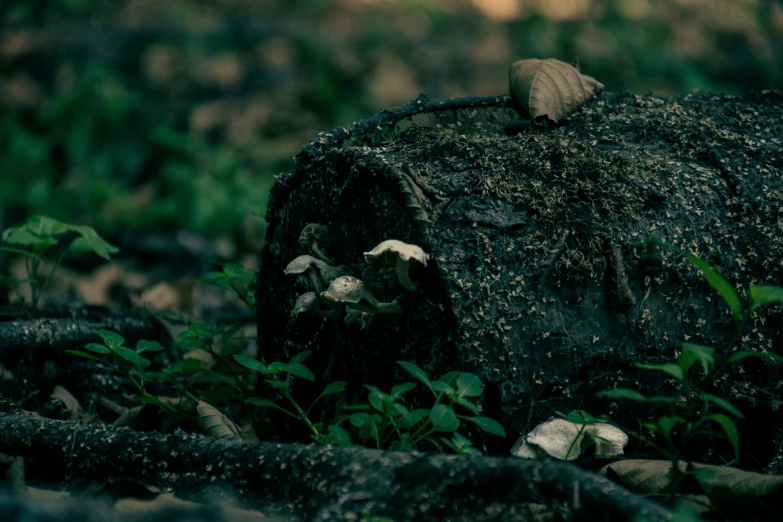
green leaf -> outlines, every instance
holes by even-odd
[[[461,397],[475,397],[480,396],[483,392],[484,386],[480,378],[473,374],[464,372],[457,378],[457,388]]]
[[[392,403],[390,410],[390,415],[392,419],[399,417],[399,420],[395,423],[398,427],[402,428],[411,426],[414,422],[411,413],[404,405],[397,403]]]
[[[238,363],[243,366],[247,368],[258,372],[265,375],[270,373],[270,369],[265,365],[256,359],[242,354],[235,354],[231,357]]]
[[[165,348],[157,342],[153,341],[144,340],[140,340],[136,346],[136,352],[140,354],[147,351],[161,351]]]
[[[438,379],[441,382],[453,387],[456,386],[456,381],[463,372],[457,371],[453,371],[445,374]]]
[[[390,395],[396,400],[398,398],[402,395],[414,389],[417,385],[414,383],[403,383],[392,387]]]
[[[557,414],[564,419],[572,423],[582,425],[591,425],[602,421],[599,419],[594,417],[584,410],[578,411],[572,411],[567,414],[559,411],[556,411]]]
[[[437,404],[430,410],[430,419],[436,431],[454,431],[458,428],[460,424],[452,407],[444,404]]]
[[[431,381],[431,388],[436,392],[445,394],[449,396],[456,396],[456,391],[452,387],[445,383],[441,381]]]
[[[385,412],[384,402],[381,396],[378,392],[374,391],[369,394],[368,401],[373,408],[379,412]]]
[[[201,359],[190,358],[186,358],[182,360],[182,372],[186,374],[194,372],[198,370],[202,366],[203,362]]]
[[[350,416],[349,420],[351,424],[358,428],[359,437],[363,440],[373,439],[378,440],[377,426],[375,421],[372,416],[371,416],[366,413],[358,413]]]
[[[159,398],[149,394],[145,394],[135,398],[138,402],[145,403],[153,404],[165,410],[170,411],[176,411],[176,408],[175,408],[169,404],[163,402]]]
[[[257,406],[265,408],[272,408],[277,409],[295,417],[295,415],[284,408],[280,406],[275,402],[269,399],[264,398],[260,397],[250,397],[245,399],[245,403],[251,404]]]
[[[703,397],[705,401],[713,403],[727,412],[739,418],[744,418],[743,414],[727,400],[717,396],[705,393],[702,393],[702,397]]]
[[[85,349],[94,352],[104,354],[112,353],[110,349],[105,346],[101,344],[95,343],[90,343],[85,345]]]
[[[138,368],[141,369],[145,368],[151,365],[151,361],[150,361],[129,348],[123,346],[119,346],[112,349],[112,352],[123,359],[131,363]]]
[[[709,372],[710,368],[714,365],[714,359],[713,354],[715,350],[713,348],[687,342],[682,344],[683,349],[677,361],[677,365],[682,369],[683,374],[686,374],[689,369],[696,360],[700,361],[705,375]]]
[[[473,413],[477,415],[479,413],[478,408],[475,404],[465,398],[459,397],[455,402],[455,403],[460,405],[471,411]]]
[[[110,331],[102,329],[98,331],[98,335],[104,340],[104,344],[109,348],[113,348],[121,346],[124,344],[125,340],[121,335],[115,332]]]
[[[276,380],[266,379],[265,382],[269,384],[272,388],[279,389],[286,389],[289,387],[289,383],[285,380],[281,381],[280,380]]]
[[[111,254],[115,254],[119,252],[118,248],[105,241],[92,227],[72,225],[66,225],[68,229],[77,232],[81,237],[74,240],[70,247],[72,249],[82,251],[91,251],[100,257],[108,261],[111,261]]]
[[[741,321],[742,317],[742,309],[741,304],[736,292],[730,283],[721,276],[705,261],[694,255],[689,252],[683,250],[671,243],[655,238],[651,238],[646,241],[653,241],[668,249],[681,254],[693,264],[697,269],[701,270],[708,284],[719,293],[731,310],[735,323]]]
[[[751,357],[766,358],[774,360],[779,362],[783,362],[783,356],[778,355],[764,352],[759,352],[747,350],[741,350],[737,351],[731,352],[727,359],[726,363],[732,363]]]
[[[397,361],[397,363],[405,369],[409,373],[414,377],[424,384],[431,390],[433,390],[432,385],[426,373],[420,368],[416,365],[407,361]]]
[[[311,354],[312,352],[308,350],[296,354],[290,359],[289,364],[293,364],[300,363],[307,359]]]
[[[4,246],[0,246],[0,251],[2,251],[25,256],[32,258],[42,263],[43,258],[31,252],[21,249],[10,247]],[[13,279],[12,277],[8,279]]]
[[[336,425],[329,425],[328,430],[329,434],[335,442],[335,444],[341,447],[352,447],[353,445],[349,434],[345,430],[340,427]]]
[[[672,430],[675,426],[679,424],[686,423],[686,420],[684,418],[677,416],[664,416],[659,418],[657,424],[663,434],[668,438]]]
[[[459,417],[465,420],[475,423],[482,430],[487,433],[498,436],[505,437],[506,435],[505,431],[502,425],[493,419],[486,417],[479,416],[477,417]]]
[[[634,363],[639,368],[657,371],[661,371],[669,374],[679,381],[684,383],[684,374],[681,367],[675,364],[659,364],[661,365],[650,364]]]
[[[346,387],[347,383],[343,381],[335,381],[328,384],[320,395],[319,398],[324,396],[338,393],[343,391]]]
[[[783,288],[775,286],[766,285],[760,286],[754,286],[749,287],[749,300],[751,311],[763,305],[783,302]]]
[[[604,397],[616,399],[630,399],[639,402],[647,402],[648,398],[636,390],[625,388],[617,388],[613,389],[603,390],[596,393],[596,397]]]
[[[66,353],[68,353],[82,357],[94,360],[100,362],[104,362],[103,359],[89,353],[83,352],[84,351],[72,350],[65,350]],[[108,353],[108,351],[104,353]]]
[[[734,450],[734,458],[737,463],[739,460],[739,435],[734,421],[726,415],[722,414],[714,414],[707,417],[704,421],[712,420],[719,424],[723,429]]]
[[[303,365],[298,363],[292,364],[286,364],[282,366],[281,370],[290,374],[307,380],[314,381],[315,379],[314,375],[310,369]]]

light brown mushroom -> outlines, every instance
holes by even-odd
[[[331,264],[332,262],[323,252],[318,243],[325,241],[328,237],[328,230],[326,226],[315,223],[309,223],[303,229],[298,240],[300,245],[306,248],[315,256],[326,263]]]
[[[393,314],[402,314],[402,308],[399,304],[396,299],[389,303],[385,303],[379,302],[361,280],[350,276],[340,276],[332,282],[327,290],[321,293],[321,297],[330,304],[336,305],[340,304],[349,307],[349,313],[356,316],[358,311],[370,314],[380,313]],[[357,319],[354,316],[352,320]]]
[[[378,302],[371,292],[366,288],[361,280],[351,276],[342,276],[337,278],[329,285],[328,289],[320,294],[323,299],[329,303],[338,304],[349,305],[353,308],[361,311],[373,313],[377,311]]]
[[[386,240],[379,244],[369,252],[364,253],[365,261],[369,264],[373,264],[378,258],[383,257],[387,264],[394,264],[396,269],[397,276],[400,283],[406,290],[413,291],[417,290],[417,284],[411,280],[409,274],[411,262],[415,261],[426,267],[427,261],[430,257],[420,247],[402,242],[397,240]]]
[[[335,308],[330,310],[321,308],[316,292],[308,292],[299,296],[291,313],[292,317],[296,318],[300,313],[308,311],[313,311],[320,316],[328,318],[340,316],[343,312],[341,308]]]
[[[326,262],[320,260],[308,255],[303,255],[297,257],[287,265],[284,271],[285,275],[295,275],[306,274],[310,280],[316,292],[321,293],[324,289],[324,283],[320,275],[320,271],[329,266]]]

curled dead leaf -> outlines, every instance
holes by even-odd
[[[203,431],[209,436],[226,439],[232,441],[237,441],[242,440],[239,431],[233,422],[225,415],[214,407],[204,401],[200,401],[197,407],[198,417],[198,421]]]
[[[566,118],[584,104],[600,93],[604,87],[602,83],[589,76],[582,74],[573,66],[555,59],[528,59],[514,62],[509,69],[509,89],[512,97],[529,115],[532,120],[537,121],[547,119],[556,123]]]

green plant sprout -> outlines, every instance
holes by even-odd
[[[237,263],[226,263],[221,272],[213,271],[206,274],[201,278],[195,280],[198,283],[207,286],[213,286],[228,291],[237,297],[254,313],[256,312],[255,290],[257,274],[256,271],[247,268],[241,264]]]
[[[436,381],[431,381],[425,372],[415,364],[405,361],[397,361],[399,365],[428,388],[434,397],[434,405],[430,408],[418,408],[411,411],[402,402],[403,395],[415,388],[417,383],[409,382],[394,386],[388,394],[375,387],[364,385],[369,390],[368,403],[345,407],[349,411],[357,411],[343,416],[342,421],[348,419],[362,441],[372,441],[376,448],[385,448],[408,451],[415,449],[421,442],[427,442],[442,452],[444,445],[459,454],[476,455],[480,453],[467,438],[457,432],[463,420],[474,424],[486,433],[505,437],[504,427],[492,419],[478,415],[478,407],[469,399],[482,395],[484,387],[480,379],[471,373],[454,371],[446,374]],[[350,440],[348,433],[337,425],[330,432],[340,445],[347,445]],[[451,433],[451,439],[435,438],[436,433]]]
[[[311,432],[312,436],[318,440],[322,435],[321,426],[310,421],[308,415],[313,406],[325,396],[342,392],[346,386],[346,382],[336,381],[327,385],[324,390],[310,405],[307,409],[303,409],[291,395],[289,391],[292,376],[314,381],[315,377],[311,370],[301,363],[310,355],[311,351],[305,351],[295,355],[288,363],[276,362],[266,365],[254,358],[240,354],[232,356],[237,362],[248,369],[258,372],[266,377],[265,382],[274,389],[293,407],[292,411],[273,400],[261,397],[249,397],[244,402],[257,406],[277,409],[303,422]]]
[[[593,416],[584,410],[568,412],[567,414],[556,410],[557,415],[575,425],[579,426],[577,434],[573,439],[564,460],[568,460],[572,452],[575,448],[577,441],[579,441],[587,426],[605,422],[600,419]]]
[[[694,438],[704,435],[728,439],[733,449],[735,462],[739,460],[739,436],[734,419],[743,418],[743,414],[727,400],[705,391],[714,380],[718,372],[729,365],[750,357],[767,358],[783,362],[783,357],[773,354],[748,350],[729,351],[716,358],[714,348],[686,342],[682,344],[682,350],[674,364],[635,364],[641,369],[664,372],[670,376],[681,386],[682,392],[675,395],[646,396],[634,389],[618,388],[599,392],[597,396],[618,399],[628,399],[641,403],[660,404],[667,412],[654,422],[642,423],[643,427],[662,439],[661,444],[644,434],[623,428],[628,433],[659,452],[671,461],[671,491],[675,493],[682,478],[693,472],[680,470],[679,462],[684,459],[689,444]],[[783,302],[783,288],[772,286],[751,286],[748,293],[750,301],[744,310],[732,285],[704,261],[696,256],[660,239],[651,238],[636,245],[647,248],[652,244],[683,255],[694,266],[701,271],[708,284],[717,291],[730,308],[734,323],[732,345],[736,344],[747,323],[757,309],[763,305]],[[702,369],[701,378],[694,382],[687,376],[694,365]],[[721,431],[716,431],[709,426],[717,425]]]
[[[8,253],[21,255],[26,257],[25,265],[27,278],[20,281],[15,278],[1,275],[0,279],[9,279],[15,283],[26,283],[30,286],[31,298],[31,306],[37,307],[41,296],[47,287],[53,273],[68,251],[90,251],[107,261],[111,261],[111,254],[116,254],[120,250],[107,242],[91,227],[64,223],[45,216],[37,215],[31,217],[21,225],[8,228],[3,231],[0,246],[0,250]],[[39,269],[44,260],[43,255],[50,248],[59,244],[58,236],[69,232],[78,234],[56,261],[52,269],[42,285],[39,280]]]
[[[146,371],[152,362],[141,354],[150,351],[162,351],[165,347],[154,341],[140,340],[134,350],[124,346],[125,339],[117,333],[106,330],[99,330],[98,335],[103,339],[103,343],[89,343],[84,348],[92,353],[76,350],[66,350],[67,353],[94,360],[114,367],[130,380],[140,394],[145,395],[145,384],[150,380]],[[111,356],[111,360],[102,356]]]

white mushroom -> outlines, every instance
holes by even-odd
[[[308,248],[311,253],[323,261],[330,264],[331,262],[322,251],[319,246],[319,242],[327,240],[328,234],[328,229],[324,225],[313,223],[309,223],[303,229],[298,240],[301,246]]]
[[[327,310],[321,308],[316,292],[308,292],[299,296],[291,313],[291,316],[295,318],[301,313],[307,311],[313,311],[322,317],[338,317],[343,312],[338,308]]]
[[[387,264],[395,264],[397,276],[401,284],[406,290],[413,291],[417,290],[417,284],[410,279],[409,274],[411,262],[416,261],[426,267],[427,261],[430,257],[420,247],[402,242],[397,240],[386,240],[379,244],[369,252],[364,253],[365,261],[369,264],[374,263],[379,257],[383,257]]]
[[[341,276],[334,280],[326,291],[321,293],[321,297],[330,304],[337,305],[346,305],[348,314],[352,317],[345,322],[349,324],[355,321],[359,316],[358,312],[364,312],[368,314],[384,313],[401,315],[404,311],[396,299],[389,303],[379,302],[361,280],[350,276]],[[369,319],[362,316],[363,320],[369,324]]]
[[[284,271],[285,275],[297,275],[306,273],[310,280],[315,290],[320,293],[324,290],[324,285],[319,272],[327,267],[331,268],[327,263],[308,255],[303,255],[296,258],[287,265]]]
[[[330,303],[336,304],[349,305],[353,308],[365,312],[374,313],[378,310],[377,305],[379,304],[377,300],[369,290],[365,286],[361,280],[351,276],[342,276],[337,278],[329,285],[328,289],[320,294],[323,299]]]

